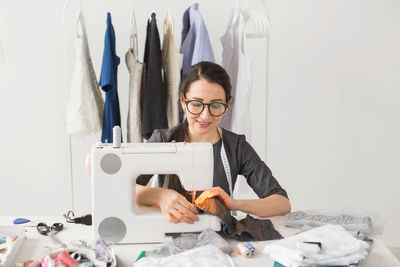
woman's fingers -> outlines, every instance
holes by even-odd
[[[199,205],[203,204],[205,200],[218,196],[224,203],[227,208],[232,209],[233,207],[233,199],[220,187],[214,187],[210,189],[205,191],[195,200],[195,204]]]
[[[170,209],[170,214],[174,217],[181,222],[183,221],[187,223],[192,224],[194,223],[194,220],[190,218],[187,214],[185,214],[180,210],[176,209],[172,209],[171,211]]]
[[[204,203],[204,201],[217,195],[218,194],[212,187],[212,189],[204,191],[195,201],[195,204],[200,205]]]
[[[197,209],[189,202],[182,196],[181,197],[178,201],[179,204],[183,206],[191,212],[191,213],[196,214],[198,213]]]
[[[196,217],[197,211],[197,209],[195,208],[189,203],[185,200],[184,200],[178,204],[180,204],[180,207],[178,207],[178,211],[180,211],[183,215],[187,217],[194,222],[195,221],[199,221],[199,219],[197,215]]]
[[[178,223],[183,221],[191,224],[200,219],[196,215],[198,210],[181,195],[175,191],[169,190],[164,193],[163,197],[160,202],[160,208],[163,214],[167,220],[174,223]]]
[[[175,217],[175,216],[168,212],[166,213],[164,213],[164,215],[169,222],[176,223],[180,223],[181,221]]]

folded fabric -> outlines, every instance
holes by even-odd
[[[235,266],[231,258],[216,247],[211,245],[204,246],[189,250],[185,252],[170,256],[161,258],[145,257],[141,259],[132,266],[136,267],[173,267],[208,267],[212,266],[227,267],[233,267]]]
[[[338,225],[331,225],[329,224],[283,239],[264,247],[264,253],[268,254],[271,258],[287,267],[298,266],[321,265],[349,265],[357,263],[362,259],[366,257],[369,245],[364,241],[357,239],[351,235],[342,227]],[[297,245],[302,242],[313,243],[319,243],[322,249],[316,253],[307,249],[303,249]]]

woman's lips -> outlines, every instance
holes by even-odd
[[[204,128],[209,126],[210,124],[211,126],[211,122],[206,122],[196,121],[196,122],[200,127]]]

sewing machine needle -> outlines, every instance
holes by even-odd
[[[196,191],[192,191],[192,203],[194,206],[195,203]]]

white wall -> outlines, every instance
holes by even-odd
[[[294,209],[322,208],[327,209],[338,209],[350,206],[387,214],[389,218],[383,238],[390,246],[399,246],[400,198],[399,150],[400,146],[399,102],[400,96],[400,34],[400,1],[319,1],[269,1],[272,25],[269,65],[267,156],[268,163],[275,170],[275,174],[288,190]]]
[[[400,1],[343,1],[280,1],[267,1],[272,24],[268,66],[268,92],[265,85],[266,71],[266,39],[247,40],[247,51],[253,62],[254,83],[251,109],[254,137],[251,142],[272,169],[275,175],[288,192],[294,209],[308,209],[313,208],[336,209],[351,206],[388,214],[389,218],[383,238],[388,245],[400,247],[398,226],[400,213],[396,206],[399,201],[399,173],[397,169],[400,127],[398,122],[400,90],[399,86],[400,56],[399,48]],[[64,56],[62,13],[64,2],[47,0],[16,2],[0,0],[0,39],[4,47],[6,58],[5,68],[0,66],[0,86],[3,100],[0,109],[2,152],[0,156],[0,215],[60,215],[73,205],[77,213],[90,212],[90,179],[84,175],[84,158],[92,143],[99,139],[100,133],[84,138],[73,136],[71,140],[73,189],[72,195],[69,168],[69,138],[64,132],[66,98],[68,94],[66,75],[70,80],[74,61],[73,43],[71,39],[78,2],[73,0],[67,11],[67,61]],[[129,23],[132,1],[109,1],[117,38],[117,54],[122,58],[119,70],[119,90],[123,128],[126,120],[128,75],[123,57],[129,46]],[[81,1],[88,26],[89,43],[96,72],[99,78],[104,37],[107,1],[87,1]],[[221,59],[221,46],[218,39],[223,33],[235,0],[216,1],[200,0],[200,9],[208,26],[217,61]],[[150,1],[133,1],[138,24],[140,57],[143,55],[146,21],[152,10],[156,11],[160,28],[169,1]],[[180,44],[181,15],[191,1],[170,1],[175,23],[175,42]],[[262,5],[257,3],[255,7],[262,11]]]

